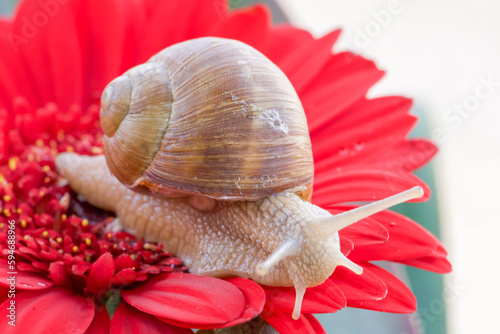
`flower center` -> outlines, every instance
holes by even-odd
[[[16,269],[52,279],[56,285],[70,285],[77,293],[92,295],[87,288],[89,276],[96,261],[105,254],[110,253],[113,259],[113,273],[112,286],[119,288],[147,279],[149,275],[175,271],[186,271],[180,260],[163,251],[160,245],[144,242],[125,232],[107,232],[105,227],[113,221],[113,214],[93,207],[79,198],[65,183],[55,169],[54,158],[59,152],[72,151],[89,155],[102,154],[102,134],[99,128],[97,106],[91,106],[85,116],[75,117],[80,107],[73,107],[67,112],[71,115],[66,119],[55,104],[49,104],[44,108],[34,111],[24,104],[25,113],[8,113],[6,118],[0,118],[0,127],[10,126],[10,130],[5,132],[0,153],[0,249],[7,249],[9,224],[12,220],[15,225]],[[83,122],[82,128],[73,125],[72,117],[77,122]],[[2,251],[0,257],[7,260],[8,254]],[[19,100],[18,108],[26,101]]]

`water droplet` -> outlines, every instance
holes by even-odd
[[[355,150],[360,151],[365,147],[365,143],[363,142],[358,142],[360,143],[355,143],[354,146]]]
[[[389,226],[393,227],[396,226],[396,222],[391,222],[390,221]]]
[[[344,148],[340,150],[339,149],[338,153],[341,157],[342,156],[348,155],[350,150],[348,148]]]
[[[38,282],[37,284],[41,286],[45,286],[43,287],[47,286],[45,283]]]
[[[33,287],[33,285],[31,284],[25,283],[21,283],[22,286],[27,287]]]

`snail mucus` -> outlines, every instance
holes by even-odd
[[[340,264],[361,275],[363,269],[341,253],[338,230],[391,206],[423,195],[422,188],[416,187],[385,199],[336,215],[310,203],[314,170],[310,139],[305,115],[298,96],[284,73],[261,53],[242,42],[218,38],[199,38],[168,47],[143,64],[133,68],[111,82],[104,90],[101,100],[101,123],[104,134],[104,156],[82,156],[72,153],[64,153],[56,156],[56,166],[72,188],[94,206],[115,212],[120,226],[147,240],[161,243],[165,249],[182,259],[192,273],[217,277],[236,276],[249,278],[266,286],[295,286],[296,300],[292,316],[298,320],[305,289],[323,283]]]

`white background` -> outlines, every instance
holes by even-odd
[[[457,292],[447,300],[449,333],[500,333],[498,318],[500,314],[500,271],[499,267],[500,221],[498,214],[500,203],[500,1],[489,0],[444,0],[440,1],[420,0],[279,0],[294,24],[312,31],[318,37],[336,28],[342,27],[343,33],[334,50],[339,51],[348,49],[374,60],[388,74],[370,92],[370,96],[397,94],[414,98],[415,104],[427,112],[428,126],[440,151],[434,162],[444,243],[449,251],[454,270],[446,276],[445,284],[454,284]],[[493,81],[492,85],[485,85],[483,81]]]

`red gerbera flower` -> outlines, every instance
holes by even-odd
[[[172,333],[190,332],[180,327],[207,328],[225,327],[247,321],[259,315],[280,332],[320,333],[324,331],[311,313],[333,312],[347,306],[390,312],[414,312],[417,303],[408,288],[392,274],[370,263],[376,260],[394,261],[438,272],[448,272],[451,268],[442,244],[418,224],[399,214],[384,211],[340,231],[342,253],[365,269],[360,277],[339,266],[325,283],[307,290],[300,319],[294,322],[291,317],[295,296],[293,289],[261,286],[249,280],[240,278],[218,279],[187,274],[179,260],[162,250],[161,246],[147,243],[123,232],[104,232],[112,215],[89,207],[64,185],[55,171],[53,159],[58,152],[73,151],[83,154],[102,154],[101,133],[98,122],[98,100],[105,85],[115,77],[169,45],[196,37],[215,36],[240,40],[261,51],[284,71],[298,92],[308,119],[315,163],[314,203],[337,213],[351,208],[340,203],[377,200],[417,185],[424,187],[426,200],[430,193],[425,184],[413,175],[412,171],[426,163],[436,152],[435,146],[426,140],[405,138],[417,119],[408,113],[412,101],[401,97],[365,98],[366,91],[383,75],[372,62],[347,52],[332,54],[331,49],[340,32],[336,31],[316,40],[307,32],[288,25],[272,26],[268,9],[260,6],[230,12],[225,0],[204,1],[24,0],[13,19],[0,20],[0,189],[1,203],[0,226],[0,284],[6,296],[11,289],[11,276],[15,276],[16,295],[0,305],[0,316],[7,318],[11,302],[15,300],[16,328],[1,322],[2,332],[14,329],[32,333],[63,330],[74,332],[140,332],[141,328]],[[113,298],[115,291],[123,297],[111,321],[104,304]],[[10,232],[15,220],[15,233]]]

